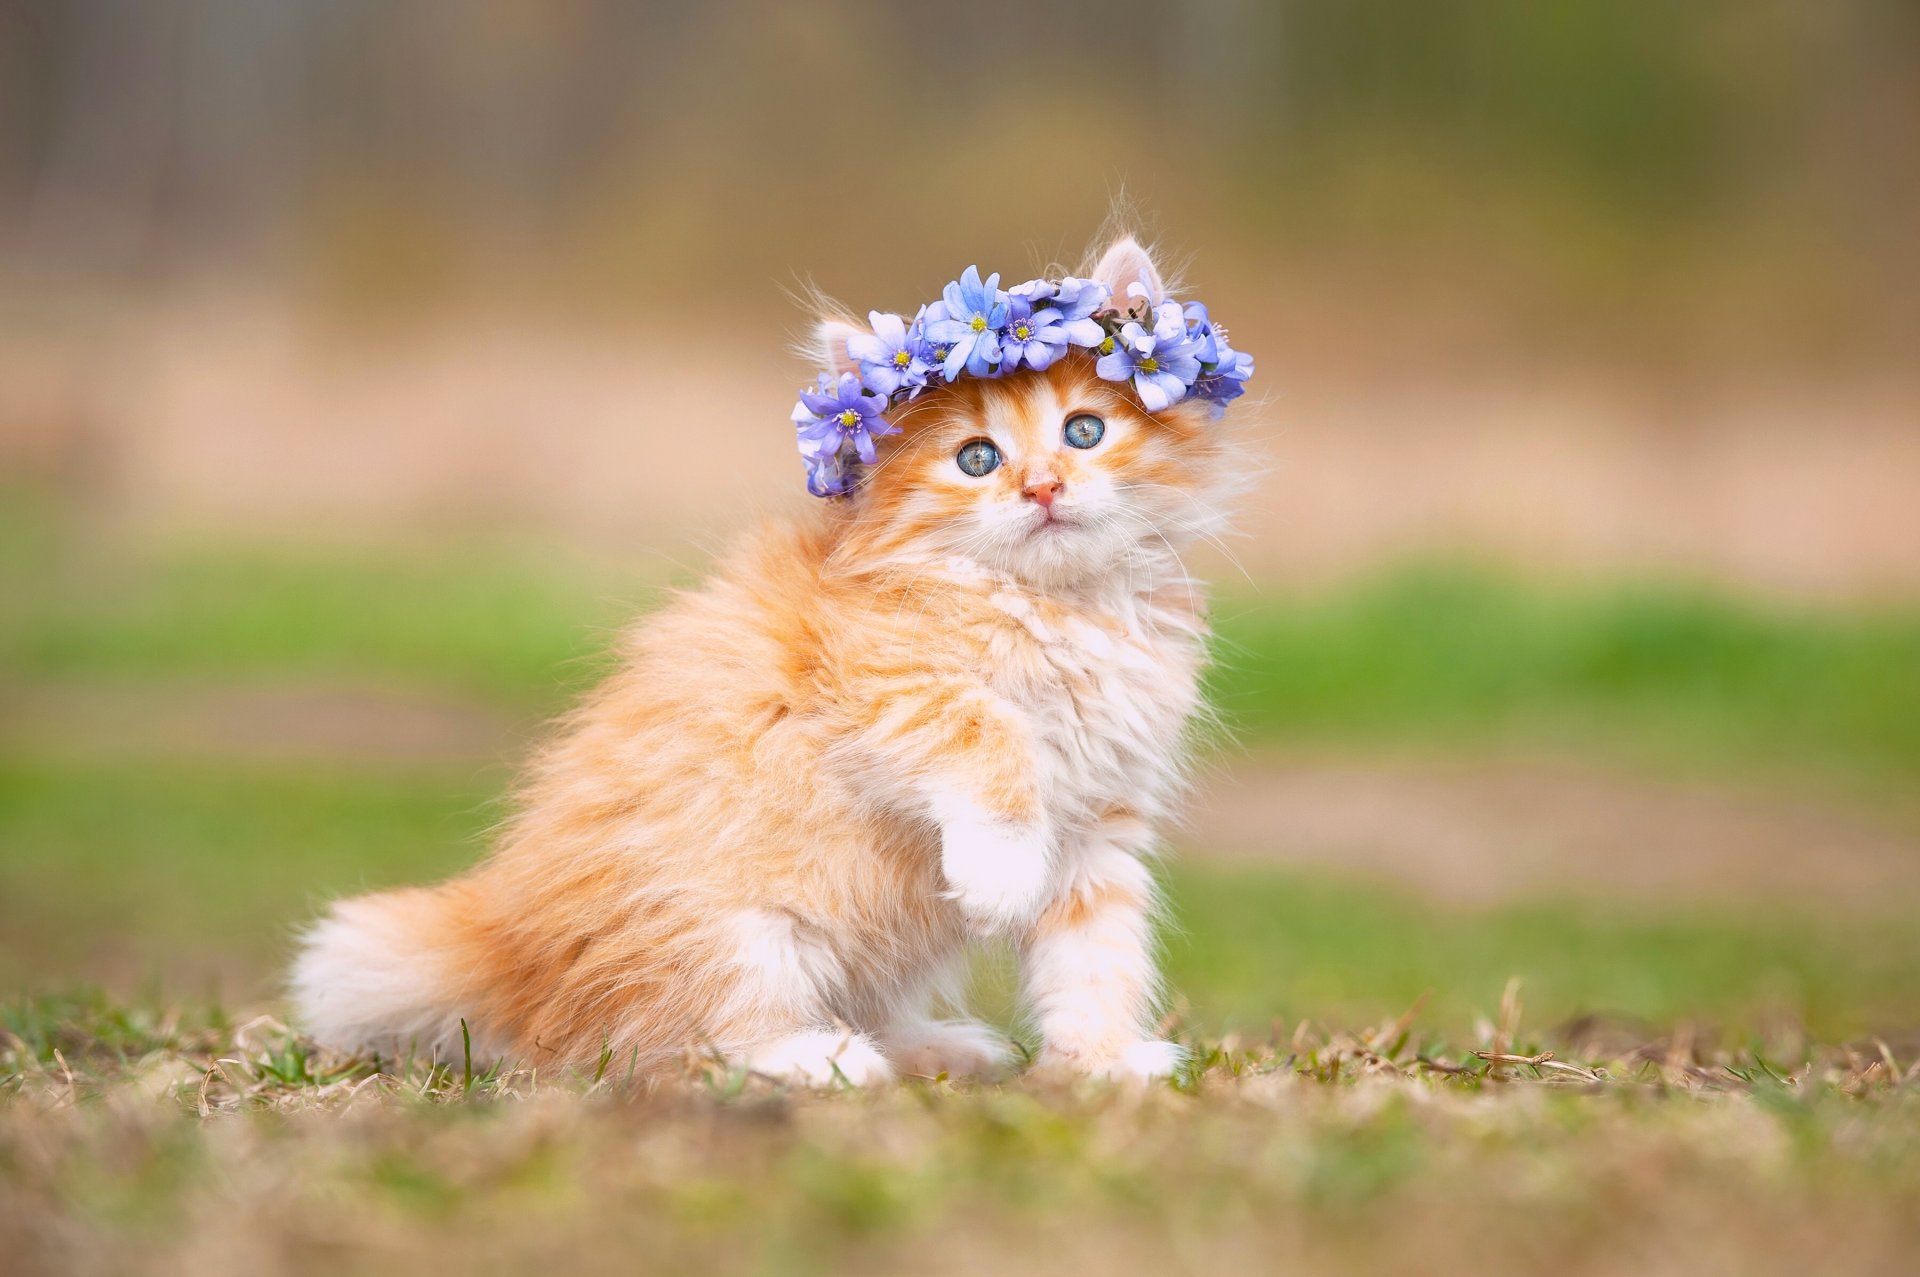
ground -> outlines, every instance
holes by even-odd
[[[1215,698],[1228,728],[1209,744],[1198,812],[1166,863],[1169,1031],[1194,1051],[1176,1083],[1133,1091],[1033,1077],[977,1088],[927,1078],[874,1094],[797,1094],[694,1058],[668,1081],[640,1084],[614,1060],[583,1076],[327,1057],[277,1017],[288,934],[331,893],[444,875],[478,855],[524,742],[599,669],[609,629],[666,585],[498,549],[368,554],[181,543],[129,550],[65,537],[16,504],[0,544],[11,585],[0,611],[0,1251],[9,1272],[384,1269],[757,1271],[1202,1270],[1904,1271],[1920,1239],[1920,938],[1911,903],[1920,865],[1920,618],[1894,605],[1809,608],[1660,585],[1568,586],[1431,566],[1303,595],[1227,594]],[[982,962],[975,997],[987,1014],[1021,1033],[1003,956]]]
[[[0,1248],[17,1272],[655,1271],[748,1272],[1206,1271],[1441,1272],[1483,1268],[1580,1272],[1906,1272],[1920,1233],[1920,1062],[1785,1042],[1726,1050],[1675,1038],[1626,1046],[1595,1025],[1569,1058],[1535,1048],[1512,990],[1485,1046],[1459,1051],[1421,1038],[1413,1018],[1329,1038],[1304,1026],[1270,1041],[1195,1042],[1195,1064],[1173,1084],[1145,1090],[1041,1080],[969,1088],[925,1078],[873,1093],[799,1094],[694,1059],[671,1081],[639,1087],[607,1060],[595,1074],[543,1076],[346,1061],[313,1054],[273,1019],[219,1025],[201,1013],[65,1004],[11,1008],[0,1044]]]

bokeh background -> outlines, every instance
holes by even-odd
[[[1246,463],[1264,473],[1229,550],[1196,556],[1221,587],[1218,698],[1231,724],[1171,867],[1168,954],[1189,1023],[1210,1032],[1396,1014],[1425,994],[1430,1021],[1464,1026],[1519,976],[1537,1017],[1606,1016],[1747,1032],[1912,1035],[1920,1015],[1920,12],[1907,3],[1285,2],[909,5],[712,3],[0,0],[0,985],[49,989],[85,982],[271,997],[290,931],[330,893],[448,873],[478,854],[526,741],[601,669],[609,632],[703,563],[754,512],[806,510],[787,426],[810,287],[864,308],[907,309],[971,261],[1018,276],[1078,257],[1117,206],[1161,246],[1260,364]]]

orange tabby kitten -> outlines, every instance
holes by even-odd
[[[1211,406],[1191,398],[1150,414],[1127,383],[1102,380],[1078,350],[1042,370],[940,384],[889,414],[895,427],[857,488],[805,519],[761,526],[730,553],[712,581],[642,620],[624,639],[622,668],[586,701],[536,763],[518,812],[491,858],[452,882],[340,900],[306,935],[292,978],[298,1017],[319,1041],[344,1049],[458,1055],[464,1018],[478,1053],[539,1065],[592,1062],[604,1049],[656,1068],[694,1047],[783,1080],[868,1083],[903,1074],[986,1075],[1006,1066],[1008,1046],[979,1022],[935,1017],[951,999],[965,943],[1001,935],[1015,945],[1045,1061],[1112,1078],[1168,1075],[1181,1052],[1154,1037],[1153,881],[1144,862],[1179,790],[1205,653],[1205,618],[1177,551],[1216,528],[1238,458]],[[1118,298],[1166,293],[1145,251],[1124,238],[1091,271]],[[1063,423],[1090,414],[1105,426],[1095,446],[1064,446]],[[985,439],[1002,462],[983,476],[966,472],[955,457]],[[821,337],[837,368],[846,368],[846,324],[825,322]]]

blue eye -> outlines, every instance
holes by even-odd
[[[955,457],[961,471],[972,477],[982,477],[996,469],[1001,464],[1001,455],[996,446],[989,441],[982,439],[971,441],[962,446]]]
[[[1104,436],[1104,421],[1097,416],[1084,413],[1071,416],[1064,425],[1064,437],[1067,444],[1078,449],[1088,449],[1097,445]]]

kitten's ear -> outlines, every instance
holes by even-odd
[[[822,318],[815,327],[812,353],[820,367],[830,370],[836,377],[844,373],[858,371],[858,364],[847,348],[849,339],[870,335],[865,328],[840,318]]]
[[[1106,251],[1092,271],[1091,278],[1107,285],[1111,292],[1114,304],[1123,310],[1129,305],[1130,291],[1136,283],[1144,288],[1150,300],[1156,305],[1165,299],[1166,291],[1161,275],[1145,248],[1129,234],[1115,241]]]

